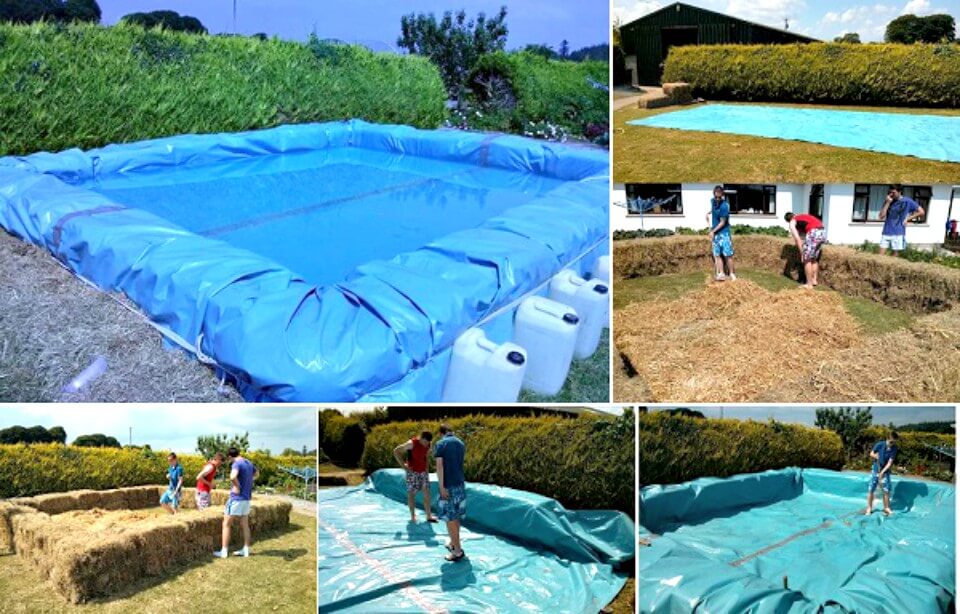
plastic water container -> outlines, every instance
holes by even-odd
[[[576,346],[580,323],[580,319],[574,308],[541,296],[531,296],[521,302],[516,315],[514,341],[527,350],[528,364],[523,383],[523,387],[539,394],[552,396],[559,392],[567,377]]]
[[[480,328],[471,328],[461,335],[453,345],[451,361],[447,372],[442,394],[442,401],[450,403],[478,403],[482,402],[497,403],[513,403],[517,401],[527,366],[527,356],[524,348],[512,343],[497,344],[489,340]]]
[[[610,273],[611,259],[609,255],[605,255],[598,258],[591,273],[593,279],[597,279],[606,283],[609,285],[610,281]]]
[[[606,283],[596,280],[587,281],[577,275],[573,270],[565,269],[553,277],[550,284],[550,298],[559,302],[573,307],[580,318],[580,324],[574,356],[581,359],[591,356],[597,349],[606,320],[607,307],[609,298],[609,289]]]

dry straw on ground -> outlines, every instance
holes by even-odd
[[[221,506],[228,496],[225,491],[214,491],[212,508],[202,512],[195,510],[194,489],[184,489],[181,513],[174,515],[156,512],[162,487],[138,487],[108,491],[80,491],[13,500],[0,504],[0,548],[5,539],[12,544],[17,554],[34,566],[67,600],[76,603],[116,593],[148,577],[162,576],[186,564],[199,560],[212,560],[211,552],[218,547],[222,517]],[[266,532],[282,529],[288,525],[291,503],[267,497],[255,497],[250,514],[251,531],[255,537]],[[240,529],[234,533],[234,545],[240,545]],[[128,503],[140,506],[130,509],[123,506]],[[39,509],[58,510],[52,514]],[[87,504],[94,504],[93,509],[83,507]]]
[[[656,399],[671,402],[708,402],[722,399],[731,402],[748,400],[774,385],[791,373],[802,373],[816,367],[818,361],[858,342],[860,335],[856,322],[845,311],[840,297],[834,293],[814,292],[803,289],[772,293],[748,281],[713,284],[707,286],[673,301],[651,301],[636,303],[615,312],[613,326],[618,349],[648,386]]]

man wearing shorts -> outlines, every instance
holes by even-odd
[[[196,487],[196,507],[200,512],[209,508],[211,503],[211,492],[217,472],[225,457],[218,451],[211,460],[206,463],[201,471],[197,476]]]
[[[719,185],[714,188],[713,197],[711,201],[711,211],[708,217],[711,227],[708,234],[712,243],[712,251],[715,267],[715,281],[736,280],[733,258],[734,254],[730,229],[729,219],[730,211],[723,187]],[[725,275],[725,268],[729,275]]]
[[[822,222],[817,217],[807,214],[796,215],[789,211],[784,217],[789,226],[789,231],[799,251],[803,265],[806,283],[805,288],[812,289],[818,285],[819,263],[822,247],[826,240],[826,232]]]
[[[407,500],[410,513],[410,523],[417,523],[415,501],[417,492],[422,492],[427,522],[437,522],[437,518],[433,516],[431,508],[429,475],[428,468],[428,456],[433,436],[429,430],[423,430],[419,437],[414,437],[394,449],[394,455],[400,465],[406,472],[406,480]]]
[[[167,456],[168,464],[168,469],[166,475],[168,482],[168,488],[163,494],[160,499],[160,505],[171,514],[176,514],[179,508],[182,491],[183,481],[183,468],[178,459],[177,455],[172,452]]]
[[[902,195],[902,185],[896,184],[890,186],[887,197],[878,217],[884,222],[879,250],[880,255],[886,254],[888,248],[895,256],[906,248],[906,225],[913,219],[922,217],[926,212],[913,200]]]
[[[228,451],[228,456],[231,460],[231,468],[230,479],[232,484],[229,497],[225,507],[222,529],[222,546],[220,550],[213,553],[215,557],[227,559],[233,519],[239,517],[243,533],[244,545],[242,549],[234,552],[235,556],[249,557],[251,539],[249,521],[249,517],[254,480],[259,476],[259,472],[252,462],[241,456],[237,448],[231,447]]]
[[[884,507],[882,512],[888,516],[892,513],[890,506],[891,482],[890,475],[893,463],[896,458],[898,450],[896,443],[898,439],[898,432],[892,431],[886,440],[877,442],[869,455],[873,460],[871,478],[865,514],[869,516],[873,511],[874,493],[879,483],[882,487]]]
[[[450,541],[447,545],[449,552],[445,557],[446,561],[457,562],[465,557],[460,540],[460,522],[466,515],[466,498],[464,468],[465,443],[457,437],[449,425],[443,423],[439,429],[441,437],[435,448],[435,453],[440,499],[438,510],[438,518],[445,521]]]

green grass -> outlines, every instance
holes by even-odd
[[[152,613],[178,612],[204,614],[213,611],[284,612],[299,613],[316,611],[316,589],[317,539],[315,517],[292,512],[288,530],[273,533],[253,543],[252,557],[245,559],[232,557],[222,560],[199,561],[182,567],[159,582],[149,579],[138,585],[125,587],[119,595],[80,606],[69,606],[33,568],[14,555],[0,556],[0,610],[11,613],[54,612],[117,613],[137,612]]]
[[[669,107],[655,110],[624,108],[613,112],[613,172],[615,182],[725,182],[858,183],[920,182],[925,183],[954,183],[960,172],[960,164],[935,161],[797,141],[739,135],[679,130],[627,125],[627,121],[663,113],[680,111],[688,107]],[[854,110],[896,113],[917,113],[958,116],[960,109],[910,109],[895,107],[874,107],[780,104],[768,106]]]
[[[614,296],[614,309],[621,309],[634,302],[647,301],[669,301],[677,299],[690,292],[701,289],[708,283],[711,272],[705,258],[705,269],[701,272],[670,274],[621,280],[616,281]],[[861,326],[864,334],[869,336],[885,334],[908,327],[916,319],[912,314],[865,298],[842,296],[845,309]],[[738,270],[738,278],[753,282],[767,290],[775,292],[797,288],[797,282],[785,276],[764,270],[744,268]],[[820,291],[833,291],[821,288]]]
[[[519,403],[575,403],[606,402],[610,400],[609,385],[609,329],[605,329],[601,337],[597,351],[592,356],[585,360],[573,360],[569,375],[560,392],[554,396],[544,396],[525,391],[521,392]],[[616,292],[613,298],[616,302]]]

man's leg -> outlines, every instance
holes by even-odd
[[[243,535],[244,545],[242,550],[235,552],[235,554],[242,556],[249,556],[249,549],[251,545],[251,534],[248,515],[245,515],[240,518]]]
[[[446,524],[449,536],[450,536],[450,549],[453,554],[457,554],[463,551],[460,542],[460,520],[455,520],[453,521],[448,521]]]
[[[429,481],[424,485],[422,492],[423,492],[423,496],[424,508],[426,513],[427,521],[429,522],[436,521],[436,518],[433,514],[431,508],[431,501]]]
[[[812,284],[815,286],[819,285],[819,260],[815,260],[811,262],[812,266]]]
[[[868,493],[867,503],[866,508],[865,514],[869,516],[872,512],[874,497],[874,490],[875,489],[871,488]]]
[[[887,248],[882,246],[880,246],[878,251],[879,255],[885,255],[887,251]]]
[[[415,501],[416,491],[410,490],[408,487],[407,495],[407,499],[411,522],[416,522],[416,516]]]
[[[225,511],[222,524],[221,539],[221,549],[213,553],[215,557],[222,558],[227,558],[229,545],[231,537],[231,521],[232,517]]]
[[[727,256],[726,260],[728,272],[731,280],[735,280],[736,276],[734,263],[734,259],[732,255]]]
[[[804,261],[805,287],[812,290],[814,286],[813,281],[815,274],[813,268],[813,261]]]
[[[718,255],[714,255],[715,273],[715,278],[720,279],[723,277],[724,273],[723,258]]]

